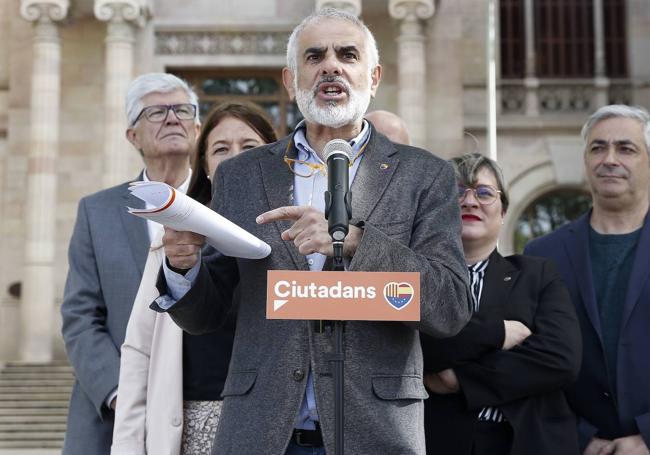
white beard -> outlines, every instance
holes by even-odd
[[[354,123],[360,119],[365,113],[369,105],[371,97],[370,89],[362,92],[354,90],[350,87],[349,83],[339,76],[334,78],[327,78],[327,82],[339,82],[345,86],[349,98],[346,104],[340,104],[335,101],[330,102],[324,107],[319,106],[316,102],[318,86],[310,90],[302,90],[297,87],[297,78],[294,78],[294,87],[296,95],[296,102],[300,111],[307,122],[321,125],[332,128],[339,128],[345,125]]]

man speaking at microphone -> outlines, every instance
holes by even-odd
[[[362,118],[379,84],[381,73],[375,40],[365,25],[352,14],[325,8],[304,19],[294,30],[287,45],[287,67],[283,71],[283,83],[305,118],[290,137],[252,150],[221,164],[215,179],[213,209],[271,245],[272,255],[262,260],[244,260],[220,256],[201,259],[199,251],[204,239],[196,234],[167,230],[164,241],[167,258],[163,280],[158,283],[163,295],[152,308],[165,309],[180,326],[194,334],[216,329],[231,308],[233,288],[239,287],[237,328],[229,374],[223,391],[224,403],[213,454],[334,454],[334,384],[330,356],[334,348],[334,335],[309,321],[265,319],[267,270],[322,270],[334,250],[324,214],[327,184],[325,146],[333,139],[344,139],[352,150],[349,160],[352,218],[342,252],[349,271],[408,271],[421,273],[421,321],[417,323],[350,321],[345,326],[345,450],[351,454],[424,454],[423,411],[422,359],[418,329],[436,337],[452,336],[464,326],[470,315],[467,275],[460,242],[460,226],[454,174],[450,166],[424,150],[392,143]]]

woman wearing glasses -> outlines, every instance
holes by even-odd
[[[508,200],[500,168],[495,162],[480,154],[469,154],[452,160],[456,172],[462,221],[462,243],[469,272],[474,314],[467,326],[456,336],[448,339],[433,339],[421,333],[424,356],[425,384],[431,396],[425,402],[425,432],[428,453],[463,455],[577,455],[578,451],[575,421],[561,389],[576,379],[580,365],[581,341],[578,323],[568,293],[551,263],[543,259],[518,255],[502,257],[497,250],[497,241],[508,205]]]
[[[155,284],[163,254],[162,249],[152,246],[129,321],[121,357],[119,389],[111,455],[210,455],[221,409],[221,395],[229,364],[234,333],[234,315],[216,332],[195,336],[183,332],[166,313],[157,313],[149,309],[149,305],[158,295]],[[197,142],[197,152],[194,158],[188,195],[205,204],[209,204],[211,197],[210,177],[221,162],[244,151],[276,140],[275,132],[262,109],[250,103],[231,102],[222,104],[213,109],[206,118]],[[219,254],[208,247],[201,254]],[[185,114],[174,109],[176,116]]]

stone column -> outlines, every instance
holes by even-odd
[[[144,1],[136,0],[95,0],[94,11],[96,18],[107,23],[105,68],[104,129],[103,143],[104,147],[103,186],[107,187],[115,185],[134,177],[131,173],[133,168],[132,161],[139,158],[130,143],[126,140],[125,133],[127,126],[125,111],[125,97],[127,88],[133,77],[135,33],[135,26],[143,26],[148,14],[148,9]]]
[[[533,0],[524,0],[525,29],[525,49],[526,53],[525,72],[524,85],[526,94],[525,99],[525,112],[526,116],[533,117],[539,116],[539,99],[538,94],[539,80],[536,76],[536,61],[535,40],[534,17]]]
[[[59,136],[60,78],[61,49],[56,21],[66,18],[70,0],[21,0],[20,10],[23,18],[34,23],[34,33],[31,84],[30,123],[30,146],[28,158],[25,215],[25,260],[21,304],[21,331],[20,354],[22,360],[33,362],[46,362],[52,359],[52,329],[55,300],[54,289],[54,262],[56,231],[57,173],[56,166]]]
[[[603,0],[593,0],[593,15],[594,37],[594,76],[595,96],[593,110],[605,105],[609,104],[609,97],[608,95],[610,83],[609,79],[606,74],[605,36],[604,27],[604,9]]]
[[[343,10],[349,13],[353,14],[358,17],[361,13],[361,0],[317,0],[316,3],[316,9],[319,10],[323,8],[328,7]]]
[[[400,34],[397,39],[398,85],[398,113],[407,124],[413,145],[420,146],[426,146],[426,106],[427,102],[425,38],[422,21],[432,17],[434,12],[434,6],[432,0],[389,0],[389,10],[390,16],[401,21],[400,26]]]
[[[10,15],[12,11],[12,4],[7,2],[0,2],[0,41],[0,69],[0,130],[6,127],[8,106],[9,68],[10,21]],[[0,175],[4,175],[2,172]]]

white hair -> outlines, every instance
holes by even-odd
[[[169,93],[178,90],[184,91],[187,95],[190,103],[197,106],[197,115],[194,121],[198,124],[199,120],[198,115],[198,97],[187,82],[174,75],[166,73],[147,73],[139,76],[131,82],[127,91],[126,99],[125,103],[127,120],[129,127],[135,126],[137,116],[139,115],[143,108],[142,98],[151,93]]]
[[[620,104],[614,104],[601,107],[588,118],[581,131],[582,138],[586,145],[590,133],[594,126],[601,121],[613,118],[627,118],[636,120],[640,122],[643,128],[646,150],[650,155],[650,115],[645,108],[637,106],[631,106]]]
[[[318,10],[306,17],[303,21],[294,28],[288,40],[286,57],[287,61],[287,65],[295,77],[297,73],[298,45],[298,40],[300,35],[307,26],[325,19],[334,19],[348,21],[357,27],[364,33],[366,40],[366,54],[368,55],[369,69],[371,73],[379,63],[379,54],[375,38],[365,24],[358,18],[354,15],[345,11],[329,7]]]

